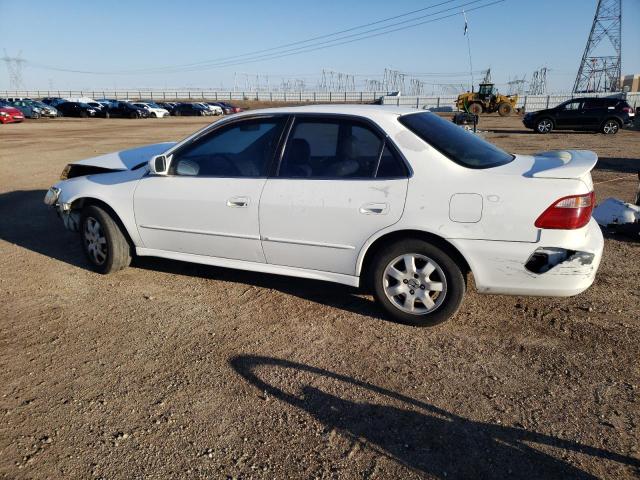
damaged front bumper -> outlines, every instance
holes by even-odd
[[[60,202],[60,195],[61,191],[59,187],[51,186],[47,192],[44,199],[44,203],[49,206],[55,208],[57,214],[61,218],[66,229],[76,232],[79,230],[80,218],[80,212],[76,210],[71,210],[71,204],[69,203]]]
[[[604,241],[599,225],[592,219],[587,226],[575,231],[547,230],[542,231],[540,241],[535,244],[524,242],[511,242],[472,240],[453,240],[452,242],[465,256],[473,272],[477,290],[482,293],[517,295],[560,296],[570,296],[579,294],[592,285],[602,257]]]

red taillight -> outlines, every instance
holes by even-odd
[[[540,215],[535,223],[536,228],[551,229],[576,229],[584,227],[589,222],[595,202],[595,195],[593,191],[587,194],[563,197],[555,202]]]
[[[632,108],[627,106],[622,108],[622,111],[628,113],[632,113]]]

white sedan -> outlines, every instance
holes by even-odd
[[[200,105],[205,108],[210,112],[212,112],[209,114],[216,116],[223,115],[224,113],[223,109],[219,106],[201,102],[197,104]]]
[[[167,110],[155,104],[144,102],[136,102],[132,104],[148,111],[151,118],[162,118],[170,116],[170,112]]]
[[[64,169],[63,179],[47,192],[45,203],[56,207],[67,229],[80,232],[87,258],[96,271],[107,274],[128,266],[132,255],[149,256],[368,287],[382,307],[396,320],[415,325],[431,325],[453,316],[461,305],[467,284],[467,274],[472,271],[478,292],[520,295],[568,296],[580,293],[592,284],[602,256],[603,236],[591,214],[594,202],[591,173],[598,157],[590,151],[547,152],[535,155],[512,155],[432,113],[393,107],[324,105],[261,110],[242,113],[213,124],[182,141],[146,146],[71,163]]]

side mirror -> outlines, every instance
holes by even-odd
[[[149,162],[149,169],[152,174],[157,175],[166,175],[168,170],[168,164],[167,159],[165,155],[158,155],[151,158]]]

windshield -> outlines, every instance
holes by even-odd
[[[468,168],[478,169],[495,167],[506,164],[512,161],[514,157],[476,135],[430,112],[403,115],[398,119],[402,124],[427,143],[455,162]]]

